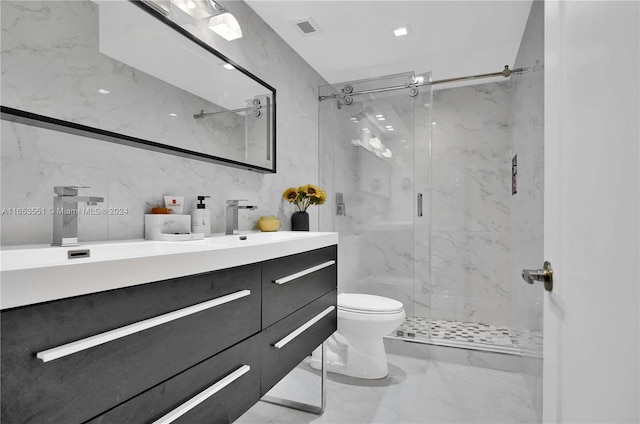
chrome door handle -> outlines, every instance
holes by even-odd
[[[545,290],[552,291],[553,287],[553,271],[551,265],[549,261],[544,261],[543,269],[531,270],[524,269],[522,272],[522,277],[527,283],[532,284],[536,281],[543,281]]]

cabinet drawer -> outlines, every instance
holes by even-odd
[[[266,328],[312,301],[337,288],[337,246],[330,246],[325,248],[273,260],[264,263],[262,273],[263,290],[262,317],[262,328]]]
[[[259,400],[260,372],[260,335],[255,335],[184,372],[152,388],[131,400],[90,421],[91,424],[152,423],[173,412],[174,423],[229,423],[235,420]],[[183,416],[179,414],[192,406]]]
[[[337,289],[326,294],[305,307],[295,312],[268,328],[262,331],[262,351],[261,394],[263,395],[295,367],[319,345],[337,329]]]
[[[1,317],[2,423],[73,423],[85,421],[204,360],[260,330],[260,265],[242,267],[132,287],[3,311]],[[228,299],[228,295],[241,292],[241,297],[135,333],[46,362],[36,356],[47,350],[125,327],[216,299]]]

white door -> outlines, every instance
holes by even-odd
[[[639,223],[640,151],[639,110],[640,4],[636,1],[573,1],[565,2],[547,1],[545,5],[545,214],[544,254],[554,267],[555,285],[552,293],[545,293],[544,331],[543,416],[545,422],[640,422],[640,362]]]

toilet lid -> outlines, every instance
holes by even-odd
[[[388,298],[374,295],[342,293],[338,295],[338,308],[342,310],[364,313],[395,313],[403,311],[403,305],[401,302]]]

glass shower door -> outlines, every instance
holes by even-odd
[[[339,258],[339,292],[374,294],[402,301],[408,317],[413,317],[418,309],[425,318],[428,313],[428,281],[429,165],[431,89],[429,85],[415,86],[416,80],[413,72],[368,80],[357,81],[320,87],[320,131],[321,181],[333,195],[328,207],[320,214],[320,228],[339,232],[340,241]],[[420,304],[416,303],[416,281],[419,281]],[[418,216],[419,192],[422,196],[422,216]],[[426,128],[416,129],[416,117],[424,127],[426,118]]]

